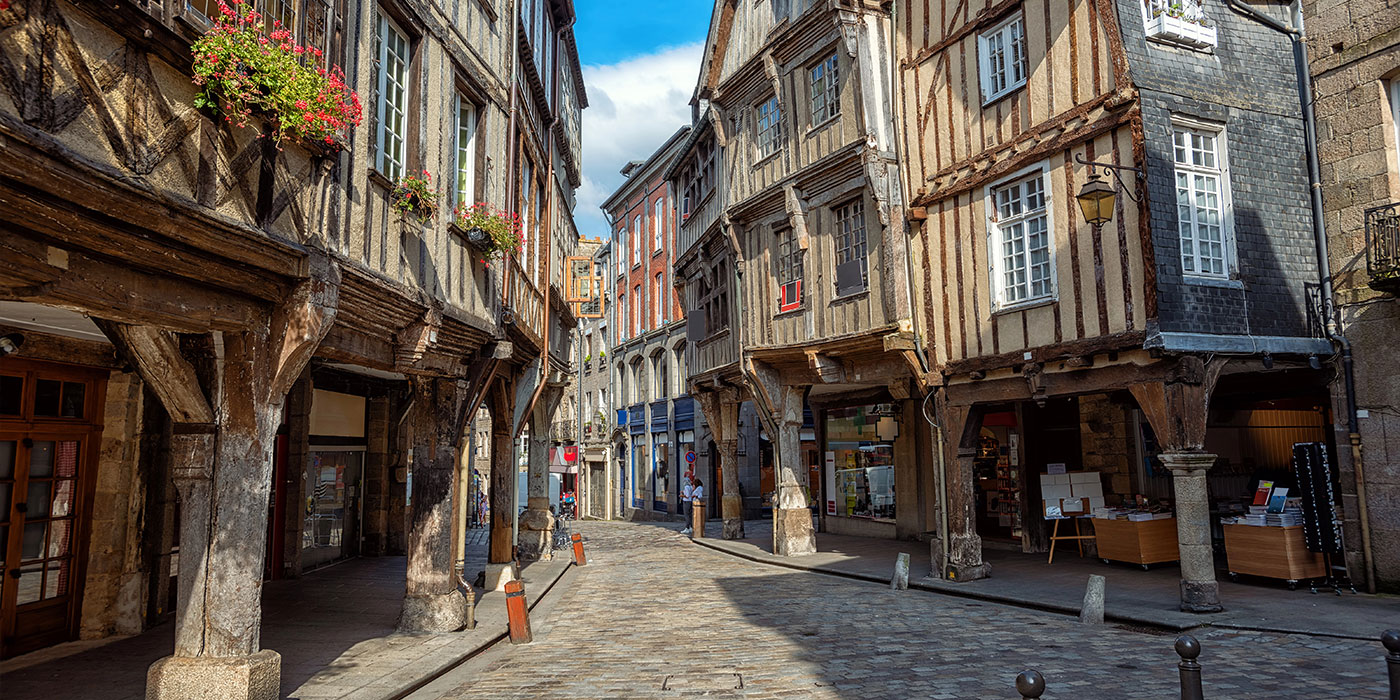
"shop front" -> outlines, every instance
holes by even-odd
[[[828,408],[823,411],[823,461],[818,464],[813,460],[809,466],[813,473],[809,483],[822,485],[813,495],[823,503],[823,522],[825,531],[834,533],[894,538],[896,534],[897,502],[896,441],[900,438],[896,404],[882,403]]]
[[[311,407],[307,459],[301,474],[304,503],[304,519],[301,542],[301,564],[304,571],[358,554],[363,521],[362,488],[366,450],[365,397],[315,388]]]

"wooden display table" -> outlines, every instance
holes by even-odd
[[[1177,535],[1177,524],[1174,518],[1143,521],[1096,519],[1094,523],[1099,557],[1105,561],[1112,560],[1137,564],[1146,569],[1149,564],[1175,561],[1179,559]]]
[[[1306,550],[1301,526],[1257,526],[1226,523],[1223,527],[1229,573],[1233,579],[1238,573],[1286,580],[1291,590],[1299,580],[1327,576],[1323,555]]]

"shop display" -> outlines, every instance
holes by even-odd
[[[1137,564],[1146,569],[1149,564],[1177,561],[1179,557],[1176,520],[1169,516],[1162,519],[1136,520],[1095,517],[1094,522],[1098,554],[1106,562],[1111,560]]]
[[[981,494],[983,508],[980,514],[979,531],[995,536],[1018,540],[1022,537],[1022,502],[1023,486],[1019,461],[1019,434],[1002,426],[984,427],[974,464],[978,490]]]
[[[828,411],[826,419],[827,462],[831,465],[834,478],[834,515],[842,517],[860,517],[893,521],[895,514],[894,437],[877,429],[881,420],[894,421],[891,417],[884,415],[880,405],[835,409]]]
[[[1322,554],[1308,551],[1305,545],[1302,525],[1278,526],[1259,526],[1242,523],[1226,523],[1223,528],[1229,573],[1232,579],[1242,574],[1287,580],[1291,590],[1299,580],[1324,577],[1327,572]]]

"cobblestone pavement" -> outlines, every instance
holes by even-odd
[[[1048,680],[1046,698],[1165,699],[1178,697],[1176,662],[1172,636],[1116,627],[1086,627],[1069,617],[915,591],[895,592],[876,584],[759,564],[696,546],[675,531],[679,524],[576,523],[585,537],[589,562],[555,602],[533,620],[535,643],[525,646],[500,645],[477,660],[448,698],[658,698],[697,695],[744,698],[1016,698],[1013,676],[1027,667],[1042,671]],[[1206,699],[1384,698],[1386,668],[1380,643],[1285,634],[1200,629]],[[739,674],[743,689],[734,690],[734,675]]]

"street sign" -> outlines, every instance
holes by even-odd
[[[685,461],[688,463],[692,463],[695,461],[696,457],[695,453],[692,451],[687,451],[685,455]]]

